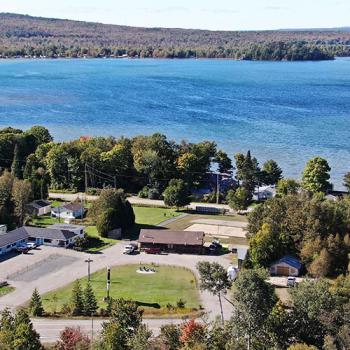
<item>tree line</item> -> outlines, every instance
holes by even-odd
[[[141,28],[54,19],[41,18],[12,14],[0,14],[0,57],[47,57],[51,58],[64,57],[117,57],[125,55],[130,57],[149,58],[222,58],[256,60],[320,60],[331,59],[335,56],[350,56],[350,34],[346,31],[248,31],[244,32],[234,31],[219,31],[197,30],[154,28]]]

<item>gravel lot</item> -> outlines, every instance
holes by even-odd
[[[52,273],[59,271],[63,267],[78,261],[78,259],[74,257],[56,254],[53,254],[45,259],[23,269],[9,276],[9,280],[15,281],[28,282],[33,281]]]

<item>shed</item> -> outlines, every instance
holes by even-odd
[[[40,216],[48,214],[52,213],[51,212],[51,205],[52,203],[46,200],[40,199],[41,200],[36,200],[28,204],[28,209],[31,215]]]
[[[272,275],[289,276],[298,276],[300,272],[302,265],[299,259],[296,258],[291,256],[285,256],[272,264],[270,267],[270,272]]]

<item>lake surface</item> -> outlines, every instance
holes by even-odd
[[[102,60],[0,60],[0,127],[8,126],[28,128],[34,124],[48,127],[56,140],[68,140],[84,135],[97,135],[130,136],[160,132],[177,141],[184,139],[190,141],[213,140],[231,155],[236,151],[246,152],[249,148],[261,163],[270,158],[277,160],[283,168],[285,176],[299,177],[306,161],[317,155],[325,157],[332,167],[332,180],[339,189],[345,172],[350,171],[350,59],[342,59],[326,62],[252,62],[215,60]]]

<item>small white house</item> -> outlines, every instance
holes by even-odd
[[[68,224],[60,223],[55,223],[57,224],[50,225],[48,228],[60,230],[64,231],[68,231],[72,232],[81,238],[84,237],[85,231],[86,226]]]
[[[72,202],[74,203],[69,203],[61,206],[52,208],[51,215],[54,217],[62,218],[65,222],[70,222],[75,219],[81,218],[84,216],[85,210],[83,205],[79,202]]]
[[[46,215],[51,213],[51,205],[52,203],[46,200],[36,200],[28,204],[28,211],[29,211],[31,215],[39,216]]]
[[[302,265],[300,261],[296,258],[289,256],[285,256],[271,265],[270,268],[270,273],[271,275],[282,276],[292,276],[296,277],[299,275]]]
[[[273,185],[269,185],[271,186],[264,186],[256,187],[253,194],[253,200],[260,201],[267,200],[275,197],[276,195],[276,187]]]

